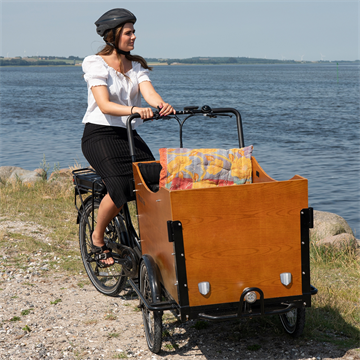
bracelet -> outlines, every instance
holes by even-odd
[[[136,106],[132,106],[131,109],[131,114],[133,114],[133,108]]]

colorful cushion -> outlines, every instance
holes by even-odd
[[[220,149],[207,149],[163,148],[159,150],[160,154],[160,161],[162,168],[160,175],[160,187],[164,187],[170,190],[191,189],[244,184],[252,182],[252,165],[251,158],[253,145],[239,149],[232,149],[228,150]]]

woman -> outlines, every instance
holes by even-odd
[[[134,49],[135,35],[134,25],[136,18],[131,12],[125,9],[114,9],[107,12],[99,18],[95,24],[99,35],[103,37],[106,45],[98,54],[86,57],[83,62],[84,77],[88,87],[88,107],[83,120],[85,127],[82,142],[82,150],[86,159],[101,177],[106,185],[108,192],[101,202],[98,212],[97,224],[92,234],[93,253],[104,253],[104,265],[109,266],[114,263],[111,253],[104,243],[104,231],[109,223],[119,212],[123,204],[132,198],[129,187],[132,176],[132,167],[126,131],[126,120],[132,113],[140,113],[141,119],[133,120],[132,125],[134,135],[136,160],[141,161],[155,160],[151,151],[135,130],[142,122],[142,119],[151,118],[153,113],[150,107],[141,107],[141,100],[140,93],[148,104],[160,110],[160,115],[164,116],[175,112],[172,106],[165,102],[153,87],[148,76],[150,68],[142,57],[130,55],[130,51]]]

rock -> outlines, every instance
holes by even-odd
[[[312,241],[316,242],[316,243],[325,238],[345,233],[349,234],[354,236],[353,232],[351,228],[348,224],[345,219],[338,215],[333,213],[314,210],[314,228],[310,230],[310,237]]]
[[[56,180],[71,179],[72,177],[72,173],[70,169],[69,168],[65,168],[63,169],[58,170],[60,171],[56,171],[52,173],[51,174],[48,181]]]
[[[356,239],[355,238],[352,234],[347,233],[344,233],[336,235],[332,236],[329,236],[318,241],[316,245],[324,245],[333,246],[340,249],[344,247],[351,247],[355,248],[360,247],[360,241]]]
[[[41,168],[38,168],[33,171],[37,172],[43,179],[46,175],[47,177],[47,174],[45,170]]]
[[[32,184],[37,181],[41,180],[41,176],[37,172],[23,169],[19,167],[5,166],[1,167],[0,168],[0,176],[1,182],[11,181],[17,181],[18,179],[22,181],[23,183],[28,184]]]
[[[1,166],[0,169],[0,181],[2,182],[6,182],[9,178],[14,170],[18,168],[17,167],[11,166]]]

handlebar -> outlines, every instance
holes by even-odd
[[[151,120],[166,119],[175,118],[178,122],[180,126],[180,147],[182,147],[182,126],[187,119],[193,116],[201,114],[205,116],[212,117],[222,116],[230,116],[229,113],[236,116],[238,136],[239,140],[239,147],[241,148],[245,146],[242,125],[242,121],[240,113],[236,109],[232,108],[216,108],[212,109],[206,105],[200,109],[196,106],[185,107],[184,110],[176,111],[176,114],[172,114],[165,116],[160,116],[158,111],[154,111],[154,116],[151,118],[142,120],[145,122]],[[139,113],[134,113],[128,117],[126,124],[131,160],[132,158],[132,163],[136,161],[135,155],[134,144],[134,139],[132,131],[131,122],[134,119],[141,117]],[[177,115],[188,115],[181,123]]]

